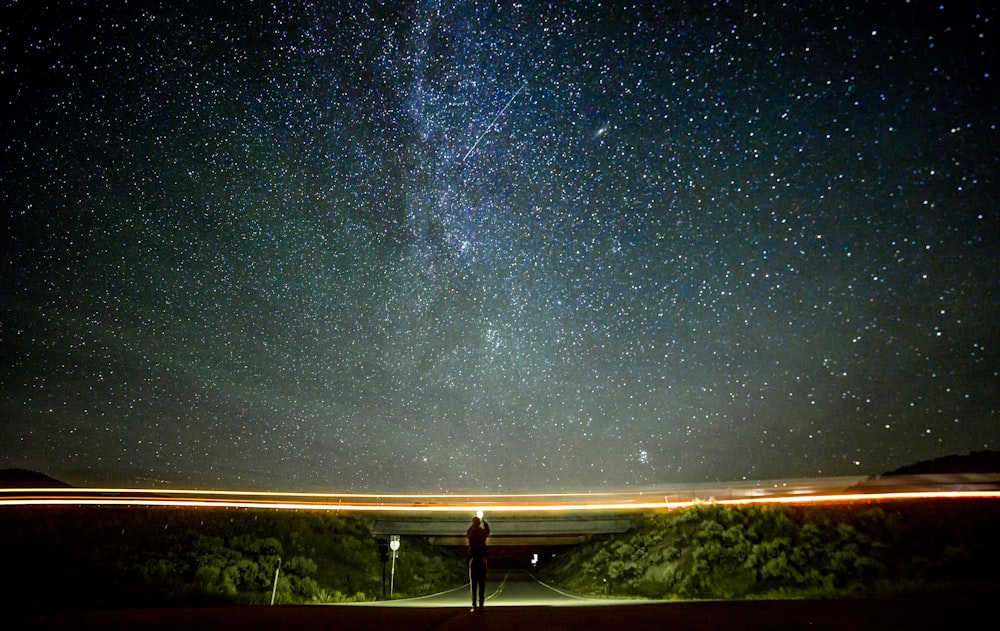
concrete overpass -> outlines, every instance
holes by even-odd
[[[634,527],[632,519],[624,515],[606,515],[598,517],[571,513],[562,515],[509,515],[485,516],[491,528],[489,541],[491,568],[527,568],[535,554],[542,560],[598,535],[624,533]],[[464,555],[467,543],[464,535],[472,518],[408,515],[374,520],[372,533],[377,537],[396,535],[407,537],[420,537],[434,545],[449,548],[457,555]]]

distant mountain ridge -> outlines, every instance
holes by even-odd
[[[984,450],[961,455],[950,455],[917,462],[871,478],[875,479],[880,477],[935,474],[981,474],[1000,473],[1000,451]],[[35,471],[17,468],[0,469],[0,488],[27,488],[31,487],[48,488],[70,488],[72,485]]]
[[[35,471],[15,468],[9,468],[7,469],[0,469],[0,487],[7,488],[29,488],[33,487],[46,488],[69,488],[71,485]]]
[[[1000,473],[1000,452],[996,451],[985,450],[983,451],[974,451],[964,455],[952,455],[916,462],[881,475],[894,476],[932,474],[957,474],[964,473],[975,474]]]

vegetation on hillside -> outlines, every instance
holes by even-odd
[[[548,561],[541,569],[543,579],[579,593],[662,599],[813,597],[950,589],[987,589],[1000,593],[996,571],[1000,558],[1000,504],[994,501],[946,500],[942,501],[799,507],[757,506],[738,508],[707,504],[688,509],[634,518],[636,527],[628,533],[595,538]],[[11,579],[0,597],[0,605],[7,613],[103,608],[271,602],[275,571],[280,568],[275,596],[277,603],[320,603],[375,599],[382,596],[382,566],[370,527],[363,518],[325,513],[252,510],[100,507],[7,507],[0,511],[0,551]],[[396,565],[395,596],[420,595],[458,586],[466,581],[463,559],[414,537],[404,539]]]
[[[276,603],[321,603],[376,599],[382,596],[382,569],[375,540],[365,519],[324,513],[210,509],[37,507],[0,510],[1,554],[20,577],[0,598],[7,611],[49,611],[75,609],[232,603],[257,604],[270,602],[273,589]],[[419,595],[461,585],[465,580],[463,560],[418,539],[405,538],[397,556],[394,596]],[[279,565],[277,588],[274,580]]]
[[[543,578],[579,593],[637,596],[661,599],[834,596],[941,587],[942,582],[990,582],[1000,551],[995,534],[1000,523],[1000,510],[989,503],[938,504],[841,506],[798,508],[775,506],[727,507],[711,504],[645,518],[629,533],[596,539],[552,560],[543,570]]]

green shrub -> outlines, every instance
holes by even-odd
[[[596,594],[615,594],[656,598],[740,598],[803,594],[832,594],[879,581],[887,571],[880,557],[886,549],[849,522],[835,520],[820,512],[799,511],[774,506],[737,508],[706,504],[685,510],[643,518],[631,532],[619,536],[594,539],[544,570],[546,577],[574,591]],[[870,528],[881,526],[885,519],[876,512],[867,512],[859,522]]]

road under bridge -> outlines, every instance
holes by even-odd
[[[546,559],[570,547],[584,542],[596,535],[621,534],[634,527],[634,516],[623,515],[604,515],[597,517],[592,515],[568,513],[556,515],[509,514],[486,517],[492,531],[488,541],[492,568],[519,569],[530,567],[534,559]],[[449,548],[457,555],[464,555],[467,543],[464,535],[472,519],[413,514],[376,519],[372,528],[374,535],[381,538],[396,535],[403,537],[420,537],[434,545]]]

